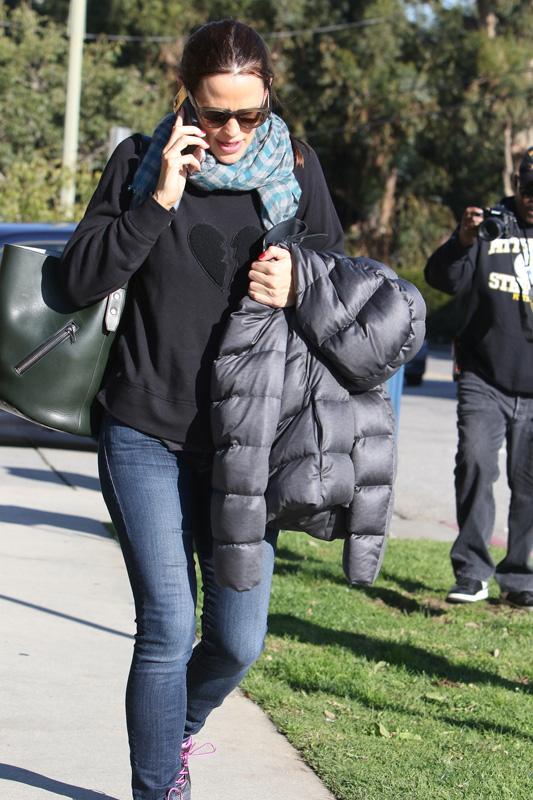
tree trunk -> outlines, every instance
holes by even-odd
[[[513,194],[512,177],[514,171],[513,169],[512,146],[512,126],[510,121],[507,121],[504,130],[504,167],[502,176],[503,180],[503,187],[504,195],[507,196]]]
[[[489,39],[495,38],[498,19],[493,9],[494,3],[490,0],[478,0],[477,6],[480,23],[480,27],[485,31]]]
[[[385,233],[390,233],[391,221],[395,208],[395,197],[398,175],[398,171],[396,167],[393,167],[386,181],[381,211],[380,226],[381,231]]]
[[[398,169],[393,166],[386,180],[381,202],[375,204],[371,212],[365,220],[352,226],[350,230],[351,237],[357,241],[358,255],[366,255],[377,260],[387,261],[389,257],[392,238],[392,225],[396,204],[395,198],[398,176]]]
[[[398,171],[396,167],[393,167],[386,181],[382,201],[379,221],[377,233],[378,257],[384,260],[388,260],[392,236],[392,222],[396,204],[395,199],[398,176]]]

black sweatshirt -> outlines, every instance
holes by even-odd
[[[425,276],[428,283],[435,288],[450,294],[464,296],[465,323],[459,337],[460,368],[475,372],[490,383],[511,394],[533,395],[533,343],[526,338],[523,322],[533,319],[527,306],[528,267],[531,271],[533,283],[533,227],[526,227],[519,220],[514,224],[511,238],[499,238],[489,243],[478,238],[470,248],[463,248],[459,242],[457,232],[430,257],[425,268]],[[514,211],[514,200],[506,197],[504,201],[507,208]],[[525,298],[521,299],[518,278],[525,289]]]
[[[65,249],[62,260],[63,278],[72,301],[80,306],[88,305],[128,282],[127,303],[113,354],[98,398],[102,405],[119,420],[145,433],[195,449],[210,449],[209,406],[210,371],[226,319],[247,291],[249,264],[261,252],[262,230],[258,192],[202,191],[188,182],[177,211],[168,211],[150,197],[135,209],[129,209],[131,194],[128,188],[147,144],[136,134],[120,144],[107,165],[85,215]],[[343,233],[315,152],[304,147],[305,167],[295,167],[295,176],[303,189],[296,216],[305,221],[311,233],[327,233],[322,249],[343,251]]]

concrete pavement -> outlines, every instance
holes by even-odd
[[[398,446],[398,471],[395,489],[395,511],[391,526],[391,536],[398,538],[426,538],[452,542],[457,534],[453,472],[457,442],[456,419],[456,385],[452,379],[452,363],[448,349],[430,353],[423,384],[419,387],[405,387],[401,401]],[[506,478],[506,450],[503,446],[499,454],[499,478],[495,484],[496,516],[492,543],[503,547],[507,539],[507,516],[510,496]]]
[[[109,516],[99,493],[94,447],[81,451],[76,444],[2,414],[0,424],[0,482],[0,800],[48,800],[67,797],[76,800],[128,800],[130,775],[123,706],[124,689],[131,657],[134,607],[120,551],[104,525]],[[259,709],[237,690],[210,718],[198,741],[216,743],[216,754],[191,760],[195,800],[269,800],[273,797],[291,797],[309,800],[334,800],[331,795]]]

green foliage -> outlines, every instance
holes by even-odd
[[[46,18],[41,18],[24,3],[8,14],[4,5],[0,4],[0,22],[5,21],[9,26],[0,27],[0,108],[3,123],[0,132],[0,180],[3,188],[0,200],[0,217],[14,221],[57,220],[63,218],[58,199],[62,174],[58,165],[61,158],[68,44],[63,27]],[[151,131],[157,121],[169,108],[170,88],[155,67],[122,63],[123,45],[99,40],[86,45],[84,52],[84,77],[81,102],[77,188],[79,200],[75,215],[80,216],[94,188],[99,173],[107,159],[110,128],[114,125],[126,126],[134,130]]]
[[[530,55],[530,37],[533,24],[533,7],[503,2],[489,4],[498,14],[497,36],[490,38],[485,31],[476,27],[476,20],[463,12],[459,5],[447,9],[436,3],[436,23],[430,28],[421,47],[432,53],[431,79],[437,101],[438,113],[429,119],[425,130],[419,139],[419,149],[428,160],[450,176],[438,193],[458,216],[464,206],[473,202],[485,205],[498,199],[502,192],[501,178],[504,166],[504,128],[509,124],[514,132],[531,125],[530,109],[533,98],[533,82],[528,66]]]
[[[39,151],[53,159],[60,155],[61,142],[60,127],[65,105],[65,65],[67,45],[66,39],[55,25],[44,22],[26,6],[22,5],[7,16],[0,5],[0,21],[8,21],[10,28],[0,27],[0,108],[2,119],[0,131],[0,171],[15,160],[29,160],[34,152]]]
[[[171,107],[172,90],[153,67],[148,67],[142,72],[134,65],[119,66],[123,48],[122,44],[100,40],[86,47],[84,63],[84,80],[81,102],[80,127],[80,158],[94,167],[102,168],[107,158],[109,130],[115,125],[128,127],[135,131],[151,132],[157,122]]]
[[[107,157],[109,128],[116,124],[149,133],[161,115],[169,109],[183,41],[191,28],[208,20],[230,15],[256,26],[270,44],[277,73],[275,87],[291,131],[310,142],[319,155],[346,234],[348,252],[374,255],[417,279],[441,332],[448,330],[445,320],[448,298],[425,287],[422,272],[427,255],[449,234],[466,204],[490,205],[502,195],[506,136],[530,127],[533,84],[530,61],[533,8],[526,0],[472,0],[459,3],[419,2],[415,0],[298,0],[283,4],[268,0],[202,0],[192,5],[179,0],[155,0],[149,4],[131,0],[112,0],[106,4],[88,0],[87,30],[102,37],[85,43],[79,151],[81,176],[102,168]],[[0,2],[0,80],[0,176],[20,176],[35,159],[56,163],[61,157],[68,42],[66,32],[69,0],[44,0],[39,4]],[[29,220],[39,208],[50,208],[50,181],[47,188],[34,187],[44,198],[21,198],[16,213]],[[105,34],[135,38],[112,42]],[[14,205],[0,205],[2,215]]]
[[[493,592],[490,601],[471,608],[450,606],[442,601],[453,579],[447,543],[391,540],[380,578],[374,587],[347,587],[341,571],[342,543],[319,543],[297,532],[280,536],[270,611],[266,651],[245,680],[245,689],[303,755],[338,800],[428,800],[527,800],[531,795],[531,774],[523,767],[533,759],[533,727],[531,717],[531,663],[528,646],[531,630],[529,614],[499,605]]]
[[[0,30],[0,105],[3,121],[0,137],[0,170],[15,159],[29,159],[37,150],[51,160],[61,158],[62,130],[65,107],[66,76],[68,43],[62,27],[47,19],[43,20],[26,6],[22,4],[7,17],[10,27]],[[152,67],[141,69],[133,64],[125,65],[121,63],[123,47],[120,43],[101,40],[85,45],[84,50],[83,77],[80,119],[80,159],[100,168],[105,164],[110,126],[117,125],[150,130],[161,114],[169,108],[169,88],[161,79],[161,75]]]
[[[381,0],[377,2],[360,4],[359,13],[338,11],[336,15],[328,16],[326,3],[316,24],[343,23],[361,25],[317,37],[304,35],[288,42],[285,48],[286,75],[283,87],[288,119],[296,133],[308,139],[319,153],[329,176],[343,222],[347,228],[358,218],[371,216],[382,197],[384,182],[393,166],[397,166],[402,157],[403,143],[413,136],[418,123],[415,116],[405,113],[412,100],[410,89],[416,82],[416,67],[410,59],[405,46],[410,36],[410,29],[399,0]],[[303,3],[302,19],[294,24],[304,28],[311,15],[310,3]],[[379,24],[364,24],[376,18],[384,20]]]
[[[60,203],[60,195],[64,174],[60,162],[46,159],[41,153],[35,153],[27,160],[14,160],[0,177],[0,219],[16,222],[40,221],[55,222],[65,222],[65,215]],[[94,189],[99,174],[81,165],[76,176],[76,202],[73,216],[75,220],[81,218]]]

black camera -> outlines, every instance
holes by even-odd
[[[484,218],[478,229],[479,238],[485,241],[492,241],[498,238],[509,238],[512,234],[512,230],[515,219],[514,214],[501,204],[498,204],[493,207],[484,209],[483,214]]]

